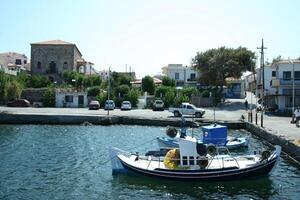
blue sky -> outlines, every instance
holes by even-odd
[[[125,71],[125,65],[130,66],[141,77],[147,74],[154,75],[162,72],[160,68],[170,63],[180,63],[188,65],[197,52],[222,46],[233,47],[243,46],[258,53],[257,47],[263,37],[267,48],[265,58],[271,60],[276,56],[281,55],[286,58],[295,58],[300,56],[300,28],[299,24],[300,18],[299,6],[300,1],[251,0],[247,1],[241,0],[147,0],[109,0],[105,1],[97,0],[14,0],[0,0],[0,52],[13,51],[23,53],[30,57],[30,43],[48,40],[60,39],[68,42],[75,43],[82,53],[84,58],[95,63],[96,69],[106,69],[110,66],[114,71]]]

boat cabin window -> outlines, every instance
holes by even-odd
[[[191,156],[189,158],[189,164],[191,165],[195,165],[194,158],[195,157]]]
[[[182,159],[182,163],[183,165],[187,165],[187,156],[183,156]]]

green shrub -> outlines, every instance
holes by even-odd
[[[131,102],[132,106],[132,107],[136,107],[138,103],[139,92],[137,90],[133,89],[131,89],[127,94],[125,97],[125,100],[127,100]]]
[[[94,87],[90,87],[88,90],[87,94],[88,96],[92,96],[96,97],[101,91],[101,90],[100,86],[92,86]]]
[[[45,107],[55,107],[55,88],[53,87],[48,87],[46,91],[44,92],[43,99],[43,103]]]
[[[105,103],[105,102],[107,99],[107,93],[105,92],[106,93],[101,93],[96,96],[96,98],[99,102],[100,103],[100,107],[104,107]]]
[[[168,107],[174,104],[174,100],[175,94],[173,91],[169,90],[165,95],[163,99],[165,106],[166,107]]]
[[[16,81],[11,81],[13,82],[9,82],[6,86],[6,94],[7,100],[10,100],[19,99],[21,94],[22,90],[21,84]]]
[[[208,98],[210,96],[210,92],[207,90],[205,90],[201,93],[202,97]]]
[[[190,101],[188,96],[182,95],[178,96],[175,100],[175,105],[178,106],[182,103],[185,102],[189,102]]]

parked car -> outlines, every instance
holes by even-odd
[[[164,102],[161,100],[155,100],[153,104],[153,108],[152,106],[153,110],[154,111],[160,110],[163,111],[164,109]]]
[[[192,104],[188,103],[183,103],[178,107],[170,107],[168,111],[173,113],[175,117],[179,117],[183,115],[195,115],[195,117],[200,118],[205,114],[205,111],[203,109],[199,108],[198,108]]]
[[[16,99],[18,100],[14,100],[7,103],[7,106],[10,107],[28,107],[30,106],[30,102],[28,100],[24,99]]]
[[[114,110],[115,108],[115,104],[113,100],[106,100],[105,103],[104,109],[107,110]]]
[[[131,110],[132,109],[131,102],[129,101],[123,101],[121,105],[121,110]]]
[[[91,101],[89,104],[89,110],[99,110],[100,106],[99,102],[97,101]]]

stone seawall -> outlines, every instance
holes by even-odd
[[[167,119],[157,118],[128,117],[122,116],[110,116],[76,115],[51,115],[33,114],[35,115],[27,114],[0,114],[0,124],[45,124],[68,125],[75,125],[86,124],[90,123],[96,125],[111,125],[115,124],[136,125],[159,126],[174,126],[179,127],[181,122],[180,118]],[[198,126],[198,124],[194,122],[186,120],[187,126]]]
[[[14,114],[2,113],[0,116],[0,124],[42,124],[73,125],[86,123],[90,123],[96,125],[111,125],[115,124],[134,125],[159,126],[171,126],[180,127],[181,123],[181,118],[152,118],[128,116],[108,116],[86,115],[55,115],[33,114]],[[218,124],[226,125],[229,129],[245,129],[245,123],[238,121],[217,121]],[[186,118],[186,125],[192,127],[192,126],[207,125],[213,123],[213,120],[202,119],[194,121],[192,119]]]
[[[300,147],[295,144],[294,143],[283,136],[279,136],[274,133],[273,134],[271,130],[266,130],[254,124],[247,122],[245,122],[246,126],[246,130],[247,130],[258,137],[263,139],[274,145],[279,145],[281,146],[283,151],[288,154],[294,159],[299,162],[300,162]]]
[[[86,115],[43,115],[33,114],[10,114],[2,113],[0,116],[0,124],[44,124],[67,125],[86,125],[90,124],[99,125],[111,125],[115,124],[134,125],[159,126],[171,126],[180,127],[181,122],[181,118],[149,118],[122,116],[108,116]],[[265,140],[274,145],[276,144],[282,146],[283,151],[290,155],[292,157],[300,163],[300,147],[296,145],[285,137],[281,137],[273,133],[269,130],[264,129],[251,123],[239,121],[217,121],[218,124],[226,125],[230,129],[245,129],[257,136]],[[186,125],[192,127],[207,125],[215,122],[211,120],[205,119],[200,119],[193,123],[192,119],[186,118]]]

